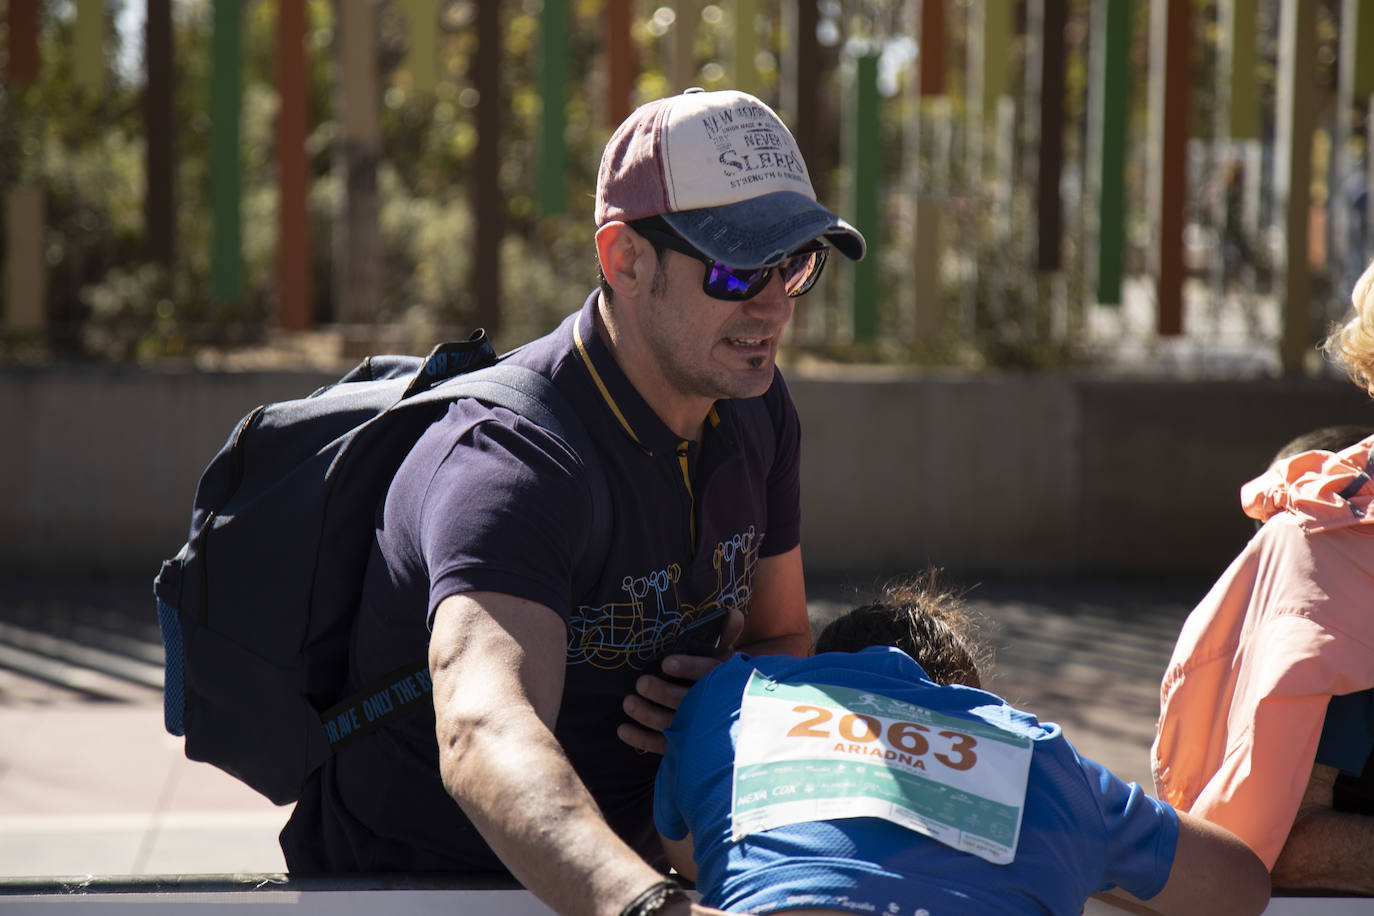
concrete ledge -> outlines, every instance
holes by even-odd
[[[173,876],[166,878],[130,879],[98,877],[41,883],[0,885],[0,903],[7,913],[31,913],[53,916],[64,914],[132,914],[177,912],[236,913],[280,912],[282,906],[291,906],[293,914],[332,916],[386,912],[404,916],[423,914],[470,916],[542,916],[554,913],[527,890],[474,888],[460,878],[456,881],[430,880],[418,876],[396,875],[381,881],[340,876],[301,881],[282,875],[239,875],[235,876]],[[1370,898],[1328,896],[1274,897],[1263,912],[1268,916],[1350,916],[1369,913]],[[1107,899],[1089,898],[1083,911],[1086,916],[1105,916],[1138,910],[1120,908]]]
[[[1374,422],[1374,402],[1351,384],[1338,380],[1134,381],[1083,375],[926,375],[853,371],[824,376],[795,372],[788,379],[803,422],[804,551],[809,569],[821,573],[913,572],[929,564],[979,575],[1218,574],[1253,530],[1239,510],[1238,490],[1288,438],[1320,425]],[[259,403],[301,396],[338,375],[318,372],[225,372],[92,366],[0,368],[0,572],[85,575],[154,573],[184,540],[198,475],[241,417]]]

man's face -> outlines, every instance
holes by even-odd
[[[701,289],[705,267],[700,260],[666,249],[661,256],[658,272],[642,305],[641,328],[664,381],[679,395],[709,399],[754,397],[763,394],[771,385],[780,338],[793,313],[794,301],[785,294],[782,280],[776,270],[761,293],[744,301],[728,301],[712,298]]]

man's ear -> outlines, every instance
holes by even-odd
[[[646,291],[653,275],[652,247],[626,224],[617,220],[605,224],[598,229],[595,238],[598,255],[603,275],[617,297],[636,298]]]

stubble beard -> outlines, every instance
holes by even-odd
[[[645,326],[647,342],[655,358],[660,372],[673,390],[686,397],[701,397],[712,401],[731,398],[758,396],[771,384],[771,373],[761,391],[753,391],[754,385],[742,385],[728,369],[709,364],[696,368],[680,359],[683,353],[694,352],[696,341],[681,341],[661,331],[670,324],[663,321],[652,321]],[[649,298],[655,311],[663,315],[671,314],[670,310],[683,307],[668,300],[666,272],[660,267],[650,285]],[[751,357],[747,362],[754,370],[761,370],[767,363],[766,357]],[[722,341],[715,341],[705,358],[710,361],[715,345],[730,346]]]

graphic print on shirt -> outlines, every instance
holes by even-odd
[[[751,525],[746,531],[718,543],[712,553],[712,567],[716,576],[713,589],[696,604],[681,593],[682,568],[676,563],[638,576],[625,575],[620,586],[625,598],[596,607],[579,605],[569,622],[568,664],[588,664],[600,669],[641,668],[676,644],[690,640],[692,630],[701,625],[714,630],[714,620],[735,607],[747,615],[762,538]]]

